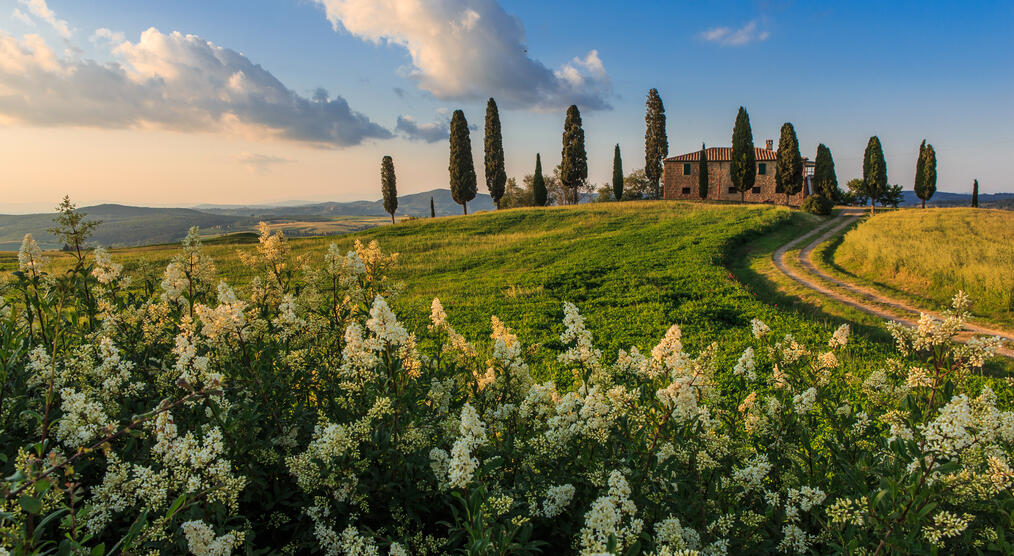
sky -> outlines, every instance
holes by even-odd
[[[1014,191],[1010,168],[1014,145],[1014,2],[796,2],[775,0],[714,2],[557,0],[178,0],[170,2],[43,0],[0,0],[0,214],[50,209],[67,193],[81,206],[104,202],[153,206],[377,199],[381,157],[394,157],[399,193],[411,193],[447,186],[447,125],[453,110],[462,109],[469,121],[480,192],[486,192],[482,169],[483,121],[487,97],[495,97],[500,109],[508,175],[519,179],[533,171],[537,152],[548,169],[559,162],[564,114],[570,103],[580,106],[586,135],[590,182],[609,181],[614,144],[620,144],[626,172],[643,167],[644,105],[648,89],[657,87],[665,103],[670,156],[697,150],[702,143],[728,147],[737,107],[749,110],[756,146],[776,137],[783,122],[793,122],[803,155],[813,158],[819,142],[832,149],[840,184],[861,175],[862,154],[870,135],[879,135],[887,157],[889,181],[911,190],[918,145],[925,138],[938,152],[938,191],[967,192],[976,178],[982,192]]]

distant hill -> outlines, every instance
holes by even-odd
[[[114,247],[176,242],[183,238],[190,227],[199,226],[203,232],[226,233],[252,230],[258,222],[311,221],[325,222],[339,217],[356,216],[384,216],[383,200],[376,201],[331,202],[293,206],[239,206],[205,205],[200,208],[157,208],[104,204],[80,208],[89,218],[103,221],[92,237],[92,244]],[[62,247],[55,236],[45,231],[53,225],[54,213],[19,215],[0,215],[0,250],[18,250],[25,234],[31,232],[43,248],[52,249]],[[436,189],[431,191],[401,196],[397,213],[401,216],[429,217],[430,211],[430,199],[432,196],[437,216],[461,215],[461,206],[454,202],[448,189]],[[495,209],[490,195],[479,194],[468,204],[469,212]]]
[[[328,202],[295,206],[267,206],[263,205],[247,206],[209,206],[195,207],[204,212],[215,214],[265,218],[291,217],[358,216],[381,216],[386,214],[382,200],[372,201]],[[449,189],[436,189],[429,191],[399,196],[397,214],[403,216],[426,217],[430,216],[430,198],[433,198],[437,216],[446,216],[462,214],[462,207],[453,200]],[[468,205],[469,212],[496,209],[490,195],[479,193]]]
[[[926,206],[944,207],[955,206],[971,206],[971,193],[954,193],[937,191]],[[1014,210],[1014,193],[1005,193],[979,194],[979,207]],[[921,206],[921,201],[913,191],[907,189],[904,193],[904,200],[902,206]]]

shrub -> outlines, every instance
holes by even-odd
[[[703,554],[889,551],[903,553],[1009,551],[1014,414],[1003,407],[1010,388],[974,376],[1000,340],[953,344],[967,316],[968,299],[960,294],[944,322],[924,315],[917,327],[889,326],[903,358],[863,375],[841,372],[841,361],[862,356],[850,351],[848,326],[843,324],[823,346],[806,346],[756,320],[751,325],[756,344],[728,362],[716,344],[695,354],[685,351],[676,325],[646,354],[633,347],[606,362],[577,307],[565,302],[559,359],[574,373],[576,387],[569,391],[533,380],[529,365],[541,365],[503,322],[491,316],[489,342],[474,342],[456,332],[438,299],[432,302],[429,328],[418,337],[408,332],[388,305],[399,289],[384,277],[397,257],[360,242],[346,254],[333,247],[317,262],[292,260],[283,237],[263,228],[257,252],[245,262],[263,274],[242,297],[218,279],[193,230],[157,288],[131,287],[120,266],[99,250],[92,265],[52,277],[36,244],[27,237],[19,257],[19,270],[0,311],[0,369],[4,377],[1,436],[4,500],[0,523],[3,545],[18,554],[48,551],[100,554],[114,545],[126,553],[226,554],[257,549],[335,554],[554,553],[672,554],[691,549]],[[99,298],[95,311],[77,301],[84,282]]]
[[[833,208],[833,202],[819,193],[808,197],[802,202],[801,209],[809,213],[817,215],[830,215]]]

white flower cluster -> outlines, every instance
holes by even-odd
[[[671,515],[665,519],[655,524],[655,541],[657,549],[668,551],[667,554],[686,554],[680,551],[696,551],[700,548],[701,542],[700,535],[691,527],[683,526],[678,518]],[[661,555],[664,552],[656,552]]]
[[[771,331],[770,327],[763,322],[755,318],[751,320],[752,334],[756,339],[760,339],[767,335]]]
[[[866,523],[868,512],[869,502],[868,497],[864,496],[860,498],[853,498],[843,497],[836,500],[828,507],[827,512],[828,516],[833,523],[845,524],[849,524],[857,526],[862,526]]]
[[[541,508],[537,507],[533,513],[548,518],[553,518],[559,516],[570,504],[575,494],[576,490],[574,486],[569,484],[556,485],[549,488],[541,504]]]
[[[850,334],[850,328],[848,324],[842,324],[834,332],[828,342],[828,346],[832,349],[843,347],[847,344]]]
[[[245,340],[249,335],[247,320],[245,313],[246,303],[237,298],[232,288],[222,281],[218,285],[218,298],[219,304],[213,309],[203,305],[196,305],[195,310],[202,324],[201,333],[212,343],[223,344],[232,340]]]
[[[608,493],[595,500],[590,509],[585,515],[585,524],[580,533],[579,546],[581,554],[586,555],[607,552],[610,537],[615,538],[617,551],[621,553],[633,543],[643,528],[643,522],[635,517],[637,510],[636,506],[630,498],[631,491],[627,480],[620,471],[614,470],[610,475],[608,482]]]
[[[733,480],[744,487],[745,492],[757,491],[762,489],[764,480],[770,472],[773,467],[765,454],[758,454],[747,462],[745,466],[735,470],[732,475]]]
[[[72,388],[63,388],[60,393],[62,401],[61,408],[63,415],[57,423],[56,432],[57,438],[71,449],[85,446],[105,433],[115,428],[115,424],[105,412],[101,403],[90,399],[82,392],[77,391]]]
[[[566,301],[563,306],[564,314],[563,322],[565,329],[559,338],[564,345],[573,344],[568,350],[558,356],[559,361],[571,365],[575,365],[593,373],[599,369],[602,352],[592,345],[592,334],[585,326],[583,317],[575,305]]]
[[[21,246],[18,253],[18,260],[19,270],[36,276],[43,272],[48,262],[47,258],[43,256],[41,249],[30,233],[25,235]]]
[[[944,510],[941,510],[934,515],[931,524],[926,525],[923,529],[924,536],[931,543],[938,547],[944,547],[943,541],[948,538],[956,537],[963,532],[975,517],[966,513],[962,515],[958,515]]]
[[[744,376],[748,381],[752,381],[756,380],[756,364],[754,351],[752,347],[747,347],[739,359],[733,370],[734,375],[739,376]]]
[[[230,532],[217,537],[212,527],[200,520],[193,520],[182,523],[181,528],[184,536],[187,541],[188,547],[192,554],[196,556],[230,556],[233,550],[242,544],[244,536],[242,532]]]
[[[815,387],[811,387],[803,392],[793,397],[793,406],[797,414],[802,415],[809,413],[814,409],[817,397],[817,391]]]
[[[467,403],[463,406],[460,418],[459,436],[452,447],[448,467],[448,484],[454,488],[464,488],[472,481],[474,472],[478,468],[479,462],[472,454],[474,449],[486,443],[486,429],[474,408]]]
[[[964,394],[954,396],[946,405],[942,407],[934,420],[919,427],[925,442],[927,451],[947,457],[954,457],[976,444],[983,449],[998,441],[1008,445],[1014,442],[1014,412],[998,410],[995,405],[996,397],[992,390],[986,386],[977,398],[971,400]]]
[[[92,274],[100,284],[107,286],[120,279],[123,267],[122,264],[113,262],[108,252],[104,249],[100,247],[94,250],[93,254],[95,262],[92,272]]]

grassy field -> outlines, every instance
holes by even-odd
[[[598,345],[611,355],[634,344],[644,351],[654,345],[672,323],[681,324],[689,348],[698,350],[717,340],[730,356],[745,345],[751,318],[760,318],[776,329],[821,342],[842,320],[821,312],[790,307],[785,297],[766,292],[762,275],[729,271],[744,260],[742,249],[767,236],[779,243],[781,235],[769,235],[782,228],[793,234],[813,224],[812,217],[773,206],[706,205],[674,202],[629,203],[541,209],[519,209],[469,216],[410,221],[340,237],[291,239],[292,254],[306,256],[310,264],[319,264],[328,245],[333,242],[347,249],[356,238],[379,241],[384,250],[401,253],[393,276],[408,286],[394,305],[412,330],[425,328],[431,299],[438,296],[446,307],[451,323],[469,338],[481,339],[490,335],[489,315],[497,315],[517,331],[522,341],[543,355],[559,349],[563,300],[576,303],[586,317]],[[253,249],[248,235],[237,235],[206,243],[206,251],[215,259],[218,273],[234,285],[242,286],[251,279],[250,270],[240,263],[237,251]],[[177,251],[177,246],[151,246],[114,250],[114,257],[129,271],[159,272]],[[874,334],[867,343],[860,339],[853,348],[883,355],[890,347],[883,334]],[[758,246],[764,254],[777,247],[769,241]],[[56,267],[70,263],[65,255],[57,260]],[[17,261],[9,257],[8,268]]]
[[[923,300],[934,308],[944,308],[957,290],[965,290],[975,302],[973,310],[977,317],[1009,328],[1014,327],[1014,213],[998,210],[955,208],[913,209],[875,215],[847,232],[826,259],[837,270],[870,285],[906,298]]]

